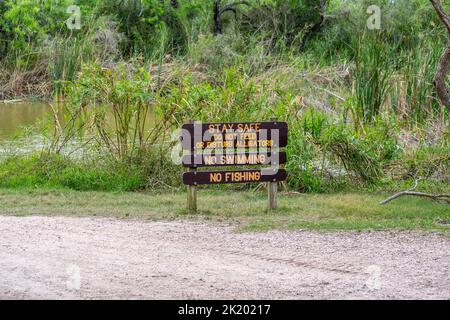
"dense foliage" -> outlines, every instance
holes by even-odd
[[[55,115],[64,118],[55,124],[53,114],[42,129],[50,143],[44,154],[25,159],[14,157],[0,165],[0,185],[8,186],[27,185],[26,168],[35,168],[31,185],[53,184],[82,189],[118,189],[133,190],[150,187],[179,186],[180,167],[173,164],[169,157],[174,144],[171,132],[187,119],[210,121],[256,120],[274,118],[288,121],[290,126],[288,186],[296,190],[321,192],[357,186],[371,187],[406,181],[420,175],[442,184],[448,183],[449,152],[448,113],[439,103],[432,82],[436,64],[447,41],[445,32],[428,0],[305,0],[250,0],[241,2],[205,0],[162,1],[158,0],[46,0],[4,0],[0,5],[0,98],[23,96],[55,97],[64,102],[55,105]],[[79,159],[67,156],[70,141],[88,137],[93,151]],[[381,30],[367,28],[367,7],[377,4],[381,9]],[[70,29],[65,22],[72,17],[67,8],[75,3],[81,10],[81,29]],[[155,114],[155,122],[150,130],[144,121],[149,113]],[[95,179],[104,181],[99,185],[86,182]]]

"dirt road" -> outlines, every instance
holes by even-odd
[[[90,218],[0,217],[0,299],[50,299],[175,299],[251,299],[268,298],[301,299],[324,298],[363,299],[390,298],[450,299],[450,237],[413,232],[353,232],[323,233],[304,231],[235,234],[232,227],[190,222],[152,222]]]

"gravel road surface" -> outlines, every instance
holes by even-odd
[[[0,216],[0,299],[361,299],[450,299],[450,236],[418,232],[347,232],[325,233],[305,231],[276,231],[264,233],[236,233],[232,226],[179,221],[173,222],[153,222],[96,218],[38,217],[14,217]]]

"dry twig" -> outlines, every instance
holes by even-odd
[[[430,198],[434,200],[444,200],[448,202],[450,202],[450,194],[430,194],[419,192],[413,191],[417,189],[419,182],[423,179],[419,177],[415,182],[415,185],[411,188],[405,191],[404,191],[397,193],[390,197],[380,202],[380,205],[384,205],[392,201],[393,200],[402,196],[416,196]]]

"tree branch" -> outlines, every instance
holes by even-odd
[[[425,197],[430,198],[434,200],[445,200],[450,203],[450,195],[445,194],[441,194],[437,195],[424,193],[420,192],[412,192],[404,191],[396,194],[392,196],[381,202],[380,201],[380,205],[384,205],[397,198],[403,196],[414,196]]]
[[[214,5],[213,12],[214,10],[214,20],[215,26],[214,33],[215,35],[223,33],[222,32],[222,22],[221,18],[224,13],[228,11],[230,11],[234,13],[236,18],[237,12],[236,7],[240,5],[244,5],[248,6],[252,5],[248,2],[243,0],[244,1],[237,1],[226,5],[221,8],[220,9],[221,1],[222,0],[215,0]]]
[[[440,0],[430,0],[432,4],[439,16],[442,21],[446,27],[449,35],[450,37],[450,18],[445,12],[440,2]]]
[[[450,110],[450,94],[449,90],[447,86],[446,77],[450,60],[450,45],[448,45],[441,57],[439,61],[436,73],[434,80],[434,84],[439,98],[442,103]]]
[[[450,93],[448,89],[446,81],[446,77],[450,60],[450,44],[444,51],[439,61],[439,62],[434,80],[434,84],[439,98],[442,104],[446,106],[450,111]],[[450,18],[445,12],[439,0],[430,0],[438,15],[441,20],[444,24],[450,38]]]
[[[434,200],[445,200],[450,203],[450,194],[436,194],[438,195],[423,193],[421,192],[417,192],[413,191],[418,187],[419,182],[423,179],[419,178],[415,181],[415,185],[411,188],[405,191],[404,191],[397,193],[390,197],[380,202],[380,205],[384,205],[392,201],[393,200],[402,196],[416,196],[430,198]]]
[[[221,14],[231,9],[234,9],[236,6],[241,5],[251,6],[249,2],[245,1],[237,1],[226,5],[220,10],[220,14]]]

